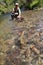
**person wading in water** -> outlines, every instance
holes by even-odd
[[[19,4],[17,3],[15,3],[15,9],[14,7],[11,15],[12,20],[15,18],[19,20],[21,20],[21,11],[19,7]]]

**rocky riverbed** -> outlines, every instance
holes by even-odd
[[[32,10],[34,11],[26,11],[22,13],[22,15],[24,18],[25,19],[21,22],[19,22],[16,20],[11,21],[10,18],[10,14],[9,16],[7,15],[4,16],[3,21],[1,18],[0,23],[0,65],[43,65],[43,11],[42,10],[40,11],[36,11]]]

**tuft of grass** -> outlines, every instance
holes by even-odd
[[[43,6],[43,0],[40,0],[40,6]]]
[[[39,4],[39,0],[35,0],[30,4],[30,8],[32,8],[38,5]]]

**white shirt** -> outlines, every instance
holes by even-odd
[[[19,7],[18,8],[19,12],[19,16],[21,16],[21,11]],[[14,7],[13,10],[14,12]]]

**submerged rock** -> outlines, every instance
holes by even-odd
[[[27,31],[23,31],[20,37],[21,46],[23,46],[21,47],[25,46],[28,40],[28,32]]]
[[[39,54],[40,54],[40,51],[33,45],[31,45],[30,48],[34,53]]]

